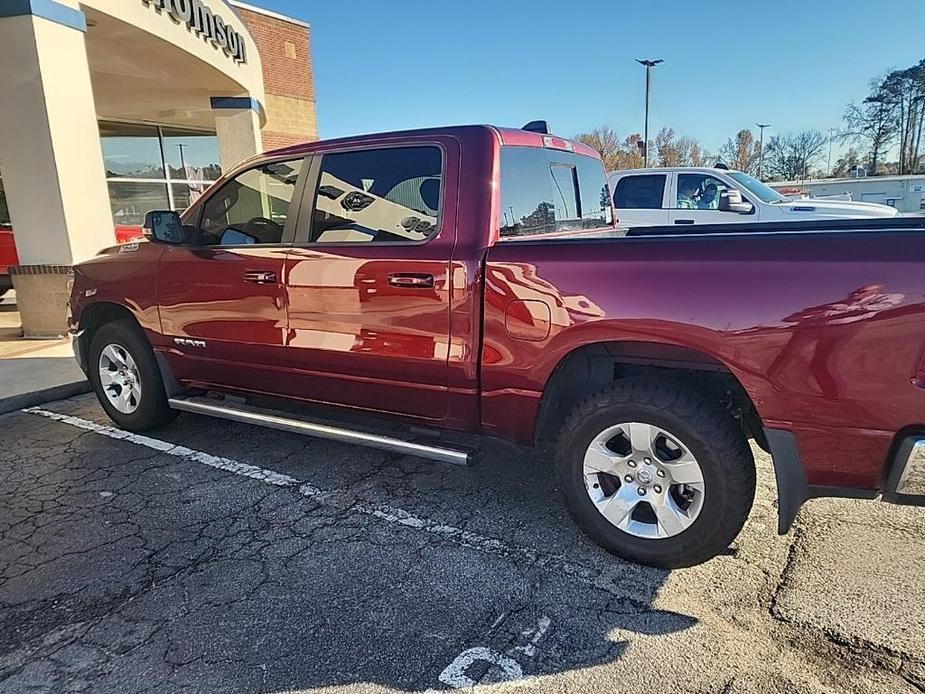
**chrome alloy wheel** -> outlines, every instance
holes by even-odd
[[[141,388],[140,377],[136,363],[129,352],[119,344],[108,344],[100,353],[98,368],[101,386],[106,397],[110,404],[123,414],[131,414],[136,411],[139,406],[141,397]]]
[[[703,473],[696,458],[682,441],[669,432],[656,426],[639,422],[628,422],[609,427],[596,436],[585,453],[583,471],[586,489],[597,510],[612,524],[622,531],[639,538],[654,539],[673,537],[687,529],[696,519],[703,505],[704,491]]]

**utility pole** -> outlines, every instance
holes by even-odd
[[[765,128],[770,127],[770,124],[755,123],[760,129],[759,156],[758,169],[758,179],[762,181],[763,165],[763,143],[764,137],[763,133]]]
[[[650,99],[651,89],[651,76],[652,68],[665,61],[659,59],[655,60],[641,59],[636,59],[637,62],[646,67],[646,92],[645,109],[644,142],[643,152],[644,156],[644,168],[648,168],[648,148],[649,140],[648,136],[649,118]]]
[[[180,143],[176,145],[179,150],[181,168],[182,170],[184,179],[188,179],[189,175],[186,170],[186,167],[184,155],[184,150],[188,145]]]

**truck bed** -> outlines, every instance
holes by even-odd
[[[920,258],[925,257],[925,219],[898,219],[873,222],[822,222],[811,225],[725,225],[712,235],[705,227],[685,227],[680,237],[678,227],[641,229],[625,238],[535,239],[497,244],[487,252],[484,353],[482,367],[483,421],[500,421],[515,429],[535,419],[542,391],[557,365],[573,350],[593,342],[638,355],[670,351],[728,370],[743,386],[765,426],[792,430],[797,437],[810,485],[877,489],[896,432],[925,425],[925,279]],[[512,299],[529,307],[519,316],[511,311]],[[535,432],[520,430],[518,438],[525,441]]]

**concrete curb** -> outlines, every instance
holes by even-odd
[[[91,392],[92,388],[87,380],[63,384],[36,391],[0,398],[0,415],[53,401],[67,398],[86,393]]]

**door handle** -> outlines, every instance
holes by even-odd
[[[673,222],[676,224],[689,225],[695,224],[695,220],[691,219],[677,219]]]
[[[243,278],[246,282],[257,284],[266,284],[275,283],[277,280],[277,276],[276,272],[270,271],[249,271],[244,273]]]
[[[388,275],[388,283],[393,286],[411,288],[433,288],[435,283],[434,275],[423,273],[393,273]]]

